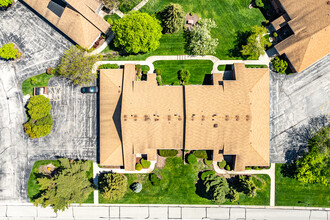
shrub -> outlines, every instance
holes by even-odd
[[[136,182],[132,184],[130,188],[136,193],[137,193],[141,192],[142,188],[142,184],[140,182]]]
[[[228,163],[225,167],[226,170],[229,171],[231,170],[231,168]]]
[[[201,179],[204,181],[207,176],[210,175],[214,175],[215,173],[215,171],[213,170],[208,170],[210,171],[206,171],[201,174]]]
[[[7,7],[12,4],[13,0],[0,0],[0,7]]]
[[[255,0],[255,5],[256,3],[257,7],[263,8],[264,6],[263,0]]]
[[[136,170],[138,171],[142,170],[143,167],[142,166],[140,163],[137,163],[135,167]]]
[[[33,77],[31,78],[30,79],[30,83],[31,85],[35,85],[37,83],[37,79]]]
[[[120,174],[116,173],[109,173],[102,175],[100,183],[100,190],[103,197],[109,200],[114,201],[112,200],[117,200],[123,197],[126,191],[127,187],[127,181],[126,177]]]
[[[189,164],[194,165],[197,163],[197,159],[195,155],[193,154],[189,154],[187,160]]]
[[[113,21],[110,17],[109,19],[108,17],[107,22],[108,23],[112,26],[114,22]]]
[[[157,186],[159,186],[161,181],[161,179],[156,175],[158,174],[152,173],[150,174],[149,175],[149,179],[152,185]]]
[[[181,84],[188,84],[190,79],[190,75],[191,75],[189,70],[183,69],[185,70],[182,70],[178,71],[178,78]]]
[[[226,196],[227,199],[231,202],[233,202],[238,201],[239,197],[239,194],[234,188],[230,187],[227,195]]]
[[[178,151],[173,149],[174,150],[158,150],[158,154],[163,157],[172,157],[177,155],[178,153]]]
[[[158,85],[162,85],[162,81],[160,76],[158,76],[156,77],[157,83]]]
[[[7,43],[9,44],[4,44],[0,49],[0,57],[7,60],[12,59],[19,58],[17,57],[18,53],[17,49],[14,48],[14,44],[12,43]]]
[[[206,150],[195,150],[197,151],[193,151],[193,153],[197,158],[206,159],[207,159],[208,155],[207,157],[207,153]]]
[[[273,65],[276,72],[284,74],[288,66],[288,63],[284,60],[283,60],[278,57],[276,57],[271,61]]]
[[[274,32],[273,34],[273,38],[274,36],[275,38],[278,36],[277,32]]]
[[[211,160],[204,159],[204,164],[209,166],[210,165],[214,162]]]
[[[42,118],[50,114],[51,106],[49,98],[44,97],[46,96],[41,95],[37,95],[30,98],[29,102],[27,105],[28,113],[31,119],[37,120]]]
[[[155,72],[157,76],[161,76],[162,72],[162,70],[160,69],[155,69]]]
[[[226,161],[224,160],[220,161],[222,162],[218,162],[218,166],[221,168],[224,168],[226,165]]]
[[[141,164],[143,168],[149,168],[151,164],[151,162],[147,160],[141,159]]]
[[[118,64],[103,64],[99,66],[99,69],[119,69],[120,68]]]
[[[245,170],[251,170],[253,168],[249,167],[245,167]]]

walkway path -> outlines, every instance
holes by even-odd
[[[239,174],[243,175],[262,174],[266,174],[270,177],[271,181],[270,198],[270,206],[275,206],[275,163],[271,163],[271,165],[269,169],[255,170],[236,171],[229,171],[222,169],[219,168],[217,164],[218,163],[214,161],[213,164],[215,171],[220,174]]]
[[[244,219],[291,220],[330,220],[330,208],[324,208],[287,207],[244,206],[213,206],[209,205],[205,206],[189,205],[124,205],[120,204],[102,205],[92,205],[84,204],[80,206],[78,204],[74,204],[68,209],[63,212],[54,213],[51,208],[46,208],[36,207],[31,204],[4,204],[0,206],[0,219],[13,220],[21,219],[28,220],[43,220],[64,219],[68,220],[87,219],[91,220],[102,219],[162,219],[208,220],[223,219]]]
[[[266,55],[260,56],[258,60],[221,60],[216,57],[211,55],[201,56],[179,55],[171,55],[165,56],[167,55],[163,56],[152,56],[148,57],[145,61],[100,61],[98,62],[94,65],[95,71],[99,65],[104,64],[119,64],[117,65],[133,64],[148,65],[150,69],[148,73],[154,73],[154,67],[153,63],[156,61],[165,60],[209,60],[213,62],[213,66],[212,73],[223,73],[217,69],[218,65],[222,65],[238,63],[243,63],[253,65],[265,65],[269,66],[269,59]]]
[[[149,0],[144,0],[142,1],[136,6],[131,10],[133,11],[137,11],[143,7]]]

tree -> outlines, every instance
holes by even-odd
[[[117,7],[119,4],[118,0],[103,0],[103,2],[104,6],[110,10],[111,10]]]
[[[188,163],[192,165],[195,165],[197,163],[197,159],[195,155],[193,154],[189,154],[187,158]]]
[[[13,1],[11,0],[0,0],[0,7],[7,7],[12,4]]]
[[[221,168],[224,168],[226,165],[226,161],[224,160],[220,161],[222,162],[218,162],[218,166]]]
[[[238,201],[239,197],[239,193],[232,187],[230,187],[227,195],[226,196],[227,199],[231,202],[233,202]]]
[[[265,7],[264,6],[263,0],[255,0],[255,3],[257,7],[261,8]]]
[[[247,41],[247,45],[243,45],[241,51],[242,55],[250,56],[254,59],[256,59],[261,55],[265,54],[265,49],[267,46],[271,46],[271,43],[263,36],[267,35],[267,28],[262,26],[260,27],[256,25],[252,27],[252,34],[248,37]]]
[[[239,186],[244,193],[249,197],[254,197],[256,194],[256,189],[257,189],[255,184],[251,176],[244,175],[246,176],[240,175],[239,178]]]
[[[280,57],[276,57],[271,61],[276,72],[285,74],[285,72],[288,66],[288,64],[285,60],[278,58]]]
[[[99,183],[103,197],[111,201],[120,199],[121,198],[125,195],[127,188],[127,181],[126,177],[120,174],[116,173],[109,173],[102,175],[100,183]]]
[[[211,33],[211,28],[215,28],[217,27],[215,22],[211,19],[203,19],[199,21],[199,22],[192,30],[190,34],[190,40],[189,47],[191,51],[192,54],[197,55],[215,54],[217,50],[215,50],[218,44],[218,39],[216,38],[212,38]]]
[[[19,58],[20,54],[18,53],[17,49],[14,48],[14,44],[12,43],[7,43],[9,44],[4,44],[0,49],[0,57],[7,60],[12,59]]]
[[[173,33],[177,32],[183,27],[185,14],[183,10],[181,5],[177,4],[171,4],[167,6],[166,6],[162,12],[161,13],[163,29],[164,34],[165,33]]]
[[[100,58],[96,55],[88,55],[81,49],[75,46],[71,46],[71,48],[65,51],[60,63],[58,67],[58,71],[59,75],[69,79],[76,85],[83,85],[88,84],[94,81],[97,77],[97,73],[92,71],[93,70],[93,66]]]
[[[128,53],[137,53],[141,52],[145,53],[147,52],[156,50],[160,44],[159,40],[162,35],[162,28],[160,25],[160,21],[146,13],[134,12],[128,15],[127,15],[121,19],[116,20],[112,28],[115,34],[114,44],[115,46],[125,50]]]
[[[178,71],[178,78],[181,84],[188,84],[190,79],[190,71],[188,70],[182,70]]]
[[[321,131],[313,137],[308,141],[308,152],[304,153],[302,158],[298,159],[295,163],[296,167],[296,178],[300,181],[307,183],[320,183],[330,187],[330,126]]]
[[[29,120],[24,125],[24,129],[27,134],[32,138],[39,138],[47,135],[51,132],[53,123],[53,119],[51,113],[50,115],[51,105],[49,99],[42,95],[38,95],[30,98],[29,102],[27,105]]]
[[[37,120],[42,118],[45,117],[50,114],[51,106],[49,98],[48,98],[43,95],[38,95],[31,97],[28,104],[27,105],[28,113],[31,119]]]
[[[225,178],[215,175],[209,175],[207,176],[206,176],[203,182],[203,186],[204,185],[206,189],[206,193],[208,194],[212,201],[216,202],[217,203],[224,203],[226,199],[225,197],[229,190],[229,187],[227,182]]]
[[[37,181],[40,186],[40,193],[38,198],[33,201],[35,206],[41,205],[42,207],[51,206],[56,213],[59,209],[62,211],[69,207],[71,203],[80,203],[80,204],[86,200],[90,194],[94,190],[91,183],[87,178],[86,173],[90,168],[90,162],[79,161],[69,162],[69,160],[65,158],[59,159],[60,163],[60,167],[57,172],[53,177],[46,177],[38,178]]]

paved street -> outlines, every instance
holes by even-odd
[[[330,209],[304,208],[281,207],[281,208],[233,206],[189,206],[167,205],[142,205],[138,206],[130,205],[98,205],[100,206],[86,205],[80,206],[74,205],[63,212],[54,213],[50,208],[44,208],[21,204],[0,206],[0,220],[12,220],[16,219],[33,220],[49,220],[53,219],[80,220],[86,219],[91,220],[102,219],[106,220],[133,219],[163,219],[208,220],[224,220],[228,219],[235,220],[242,220],[244,219],[251,220],[330,220]]]
[[[309,137],[320,127],[324,126],[328,120],[324,115],[330,115],[330,55],[328,55],[301,73],[287,76],[271,72],[270,85],[270,135],[271,139],[270,144],[270,158],[272,163],[290,161],[295,158],[297,154],[305,149]]]

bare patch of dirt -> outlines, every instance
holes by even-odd
[[[39,166],[38,170],[39,172],[39,173],[47,175],[51,175],[52,173],[56,168],[51,162],[50,164]]]

